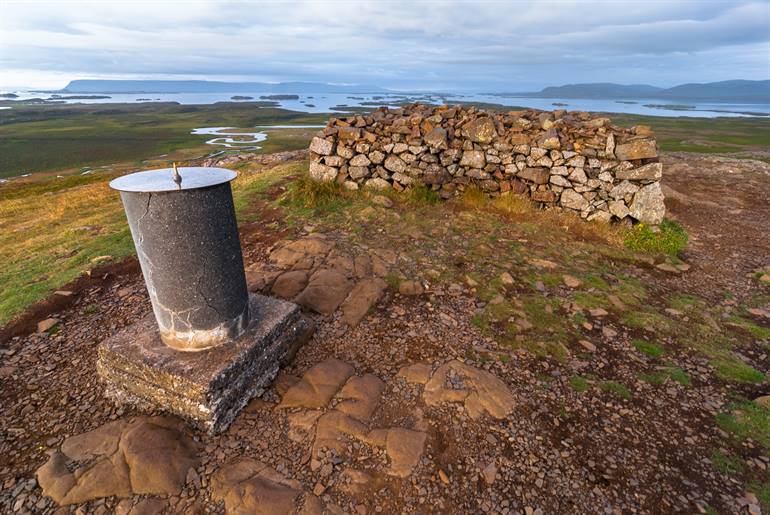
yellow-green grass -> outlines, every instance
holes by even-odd
[[[26,196],[21,188],[8,198],[0,198],[0,260],[5,264],[0,271],[0,324],[4,324],[31,304],[44,298],[52,291],[75,278],[97,264],[119,260],[134,253],[134,247],[117,193],[109,188],[104,176],[97,182],[86,181],[68,188],[58,188],[59,183],[55,180],[39,185],[30,185]],[[261,191],[284,176],[304,171],[305,163],[291,163],[282,165],[263,173],[248,169],[242,170],[233,184],[237,212],[242,212],[255,192]]]

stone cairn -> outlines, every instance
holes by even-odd
[[[583,112],[525,110],[494,113],[470,107],[413,104],[402,108],[381,107],[370,114],[331,119],[310,143],[310,177],[320,181],[335,181],[354,191],[360,187],[403,190],[417,183],[425,184],[446,199],[461,193],[470,186],[475,186],[492,196],[512,193],[523,194],[544,207],[558,207],[578,212],[583,219],[608,222],[614,220],[637,221],[655,225],[663,220],[665,209],[660,184],[662,169],[654,135],[649,127],[637,126],[629,129],[611,125],[610,120]]]

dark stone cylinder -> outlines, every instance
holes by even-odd
[[[199,351],[218,346],[239,337],[249,325],[248,295],[230,182],[236,176],[234,172],[219,168],[186,168],[179,168],[176,180],[173,169],[156,170],[131,174],[114,180],[109,184],[120,192],[139,260],[163,342],[171,348],[182,351]]]

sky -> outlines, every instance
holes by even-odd
[[[290,80],[369,85],[406,90],[530,91],[551,85],[588,82],[644,83],[667,87],[688,82],[770,78],[770,0],[516,1],[459,2],[449,1],[308,1],[304,2],[103,0],[95,2],[0,0],[0,87],[61,88],[71,79],[103,78],[188,79],[277,82]]]

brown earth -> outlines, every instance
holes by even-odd
[[[286,189],[286,180],[257,195],[241,226],[245,261],[254,270],[264,270],[278,241],[322,232],[335,246],[325,259],[395,256],[381,273],[390,286],[358,326],[349,329],[341,310],[330,316],[313,315],[319,330],[261,400],[254,400],[225,434],[214,436],[186,429],[201,450],[181,492],[151,496],[129,493],[127,499],[108,497],[65,507],[61,514],[80,508],[82,513],[167,513],[282,512],[293,510],[362,513],[624,513],[699,512],[711,508],[722,514],[759,509],[753,484],[770,484],[768,449],[754,439],[735,440],[715,423],[715,415],[727,412],[737,396],[752,399],[769,393],[767,384],[733,383],[720,376],[710,357],[677,339],[695,322],[716,324],[715,337],[727,334],[741,360],[768,375],[768,343],[730,322],[732,315],[745,312],[745,302],[762,299],[753,323],[767,328],[767,287],[758,282],[754,271],[769,264],[770,166],[743,161],[720,161],[689,154],[665,155],[669,213],[686,227],[693,239],[683,257],[692,268],[684,273],[668,273],[597,242],[602,238],[588,231],[581,237],[529,227],[529,221],[500,225],[494,217],[481,217],[452,205],[423,212],[425,223],[419,226],[407,203],[384,209],[381,202],[333,221],[288,219],[272,202]],[[96,346],[103,339],[151,311],[144,285],[132,260],[126,274],[100,272],[66,287],[75,293],[70,304],[42,303],[19,320],[1,349],[0,506],[1,512],[48,513],[58,509],[37,484],[35,473],[68,438],[141,413],[109,403],[95,372]],[[657,384],[642,377],[678,367],[691,379],[691,387],[668,378]],[[633,348],[632,337],[658,343],[666,350],[663,357],[649,356]],[[715,465],[715,453],[735,457],[741,469],[732,473]],[[31,333],[36,322],[52,314],[61,322],[48,333]],[[486,326],[474,320],[501,306],[509,310]],[[698,297],[696,303],[683,308],[668,301],[682,293]],[[506,340],[500,335],[508,318],[521,332]],[[628,316],[640,311],[655,317],[639,325]],[[578,292],[608,303],[588,306]],[[307,372],[332,359],[341,360],[319,372]],[[574,378],[586,379],[587,389],[576,387]]]

